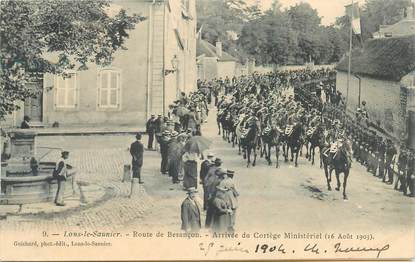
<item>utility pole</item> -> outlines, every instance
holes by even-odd
[[[349,52],[348,67],[347,84],[346,99],[345,108],[347,111],[348,100],[349,96],[350,80],[351,69],[351,65],[352,59],[351,61],[352,55],[352,48],[353,40],[352,42],[353,32],[353,26],[352,24],[354,16],[354,0],[352,0],[351,13],[350,21],[349,42]]]

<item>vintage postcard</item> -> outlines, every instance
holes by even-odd
[[[1,170],[0,176],[0,261],[179,260],[414,260],[415,253],[415,0],[24,0],[1,0],[0,5],[0,77]]]

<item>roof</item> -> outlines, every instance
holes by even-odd
[[[364,45],[363,49],[357,49],[352,52],[352,60],[351,69],[352,73],[370,76],[370,77],[394,81],[399,81],[406,75],[415,70],[415,35],[410,36],[374,39],[366,41]],[[346,56],[337,64],[336,69],[340,71],[348,71],[348,56]]]
[[[415,34],[415,20],[410,20],[406,19],[398,22],[392,25],[386,26],[382,26],[379,31],[379,35],[383,36],[386,34],[390,34],[393,36],[399,37],[400,36],[411,35]]]
[[[219,62],[220,61],[224,61],[222,62],[229,61],[233,61],[237,62],[239,60],[226,52],[222,50],[222,56],[220,57],[219,58],[216,54],[216,47],[210,43],[205,40],[199,38],[197,41],[197,47],[196,56],[206,55],[204,56],[207,57],[217,57]]]

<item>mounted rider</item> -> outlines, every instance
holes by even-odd
[[[323,151],[323,155],[324,155],[329,158],[331,164],[338,151],[341,150],[345,153],[347,159],[347,163],[349,168],[351,167],[352,159],[352,147],[350,142],[347,137],[346,133],[341,122],[337,119],[332,122],[332,128],[329,132],[328,136],[328,142],[329,144],[326,150]]]

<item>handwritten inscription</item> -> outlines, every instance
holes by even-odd
[[[292,249],[282,243],[274,244],[257,244],[253,249],[244,247],[241,242],[238,242],[234,245],[228,245],[218,244],[214,242],[203,243],[199,243],[199,249],[204,256],[213,255],[217,256],[224,253],[243,253],[248,254],[252,253],[267,254],[281,254],[279,255],[293,254],[299,252],[295,249]],[[383,252],[388,251],[390,247],[389,243],[378,247],[356,246],[347,246],[344,244],[339,242],[334,245],[328,248],[321,248],[319,243],[308,243],[302,248],[298,250],[306,255],[306,254],[310,254],[319,255],[329,253],[339,254],[352,253],[368,253],[373,252],[376,254],[376,258],[380,258]]]
[[[337,243],[334,245],[335,251],[335,253],[341,253],[364,252],[377,252],[377,258],[379,258],[382,252],[389,250],[390,246],[389,244],[385,244],[384,246],[380,247],[362,247],[358,246],[354,247],[343,247],[341,243]]]
[[[241,243],[239,242],[235,245],[227,245],[229,246],[215,244],[214,242],[210,242],[206,244],[204,243],[200,243],[199,246],[200,251],[206,256],[207,256],[211,253],[213,253],[217,256],[222,253],[244,253],[249,254],[249,250],[246,249],[241,247]]]

